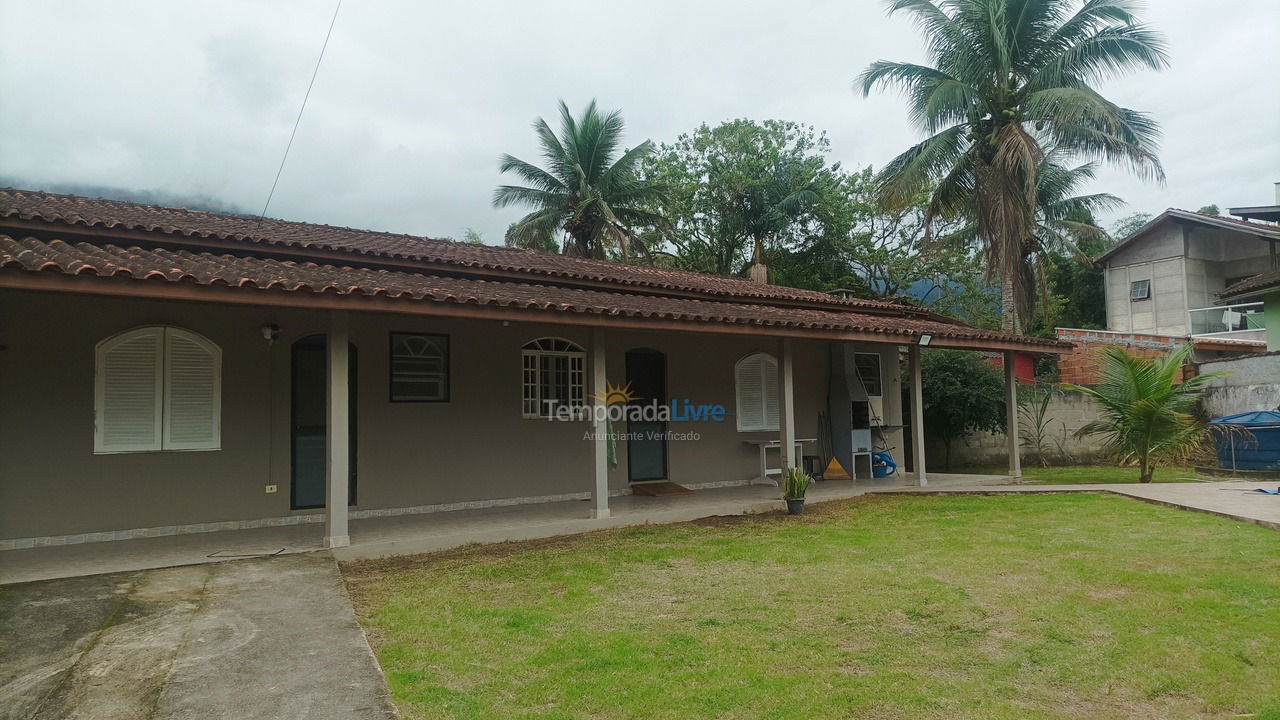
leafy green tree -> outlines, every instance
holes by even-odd
[[[1093,387],[1065,384],[1062,389],[1080,392],[1098,403],[1102,417],[1078,429],[1077,436],[1100,435],[1109,450],[1124,462],[1136,462],[1139,469],[1139,482],[1152,482],[1155,465],[1183,458],[1200,447],[1205,437],[1205,426],[1192,412],[1208,381],[1226,373],[1209,373],[1179,381],[1178,376],[1193,346],[1187,345],[1160,358],[1146,359],[1131,355],[1120,346],[1108,345],[1102,348],[1098,383]]]
[[[1126,239],[1146,224],[1154,217],[1152,214],[1144,212],[1135,212],[1116,221],[1111,230],[1111,235],[1118,241],[1122,241]]]
[[[1076,253],[1053,252],[1047,259],[1047,276],[1052,295],[1060,300],[1059,311],[1050,318],[1049,329],[1055,326],[1086,329],[1104,329],[1106,325],[1106,307],[1103,271],[1088,260],[1110,248],[1114,242],[1109,236],[1094,236],[1078,239],[1075,243]]]
[[[654,146],[648,140],[629,150],[620,150],[624,124],[619,111],[600,113],[594,99],[576,120],[565,103],[560,101],[561,128],[559,137],[541,117],[533,125],[541,145],[545,169],[507,154],[502,157],[501,171],[514,173],[525,185],[502,185],[494,192],[493,205],[499,208],[523,204],[534,209],[510,228],[506,240],[509,246],[544,248],[556,244],[561,233],[565,235],[564,252],[575,256],[605,258],[612,246],[625,258],[631,254],[634,244],[634,227],[661,224],[662,218],[644,207],[657,201],[663,189],[655,183],[638,179],[636,171],[642,161],[653,152]]]
[[[1210,204],[1202,207],[1196,212],[1203,214],[1217,216],[1221,216],[1221,211],[1218,205],[1214,204]]]
[[[954,441],[979,431],[1000,432],[1005,428],[1005,416],[1003,382],[999,371],[981,355],[971,352],[947,350],[924,350],[922,354],[923,405],[925,432],[942,440],[944,444],[945,469],[949,471],[951,466],[951,451]]]
[[[881,60],[865,69],[858,81],[864,94],[883,84],[905,92],[912,121],[930,137],[893,159],[879,174],[880,194],[889,207],[906,204],[932,184],[929,217],[971,216],[984,249],[989,276],[1000,283],[1003,328],[1019,333],[1032,284],[1024,271],[1025,252],[1040,218],[1037,175],[1049,151],[1127,164],[1140,175],[1164,179],[1155,151],[1158,128],[1149,117],[1106,101],[1091,85],[1140,66],[1158,70],[1167,64],[1164,41],[1131,13],[1129,0],[1090,0],[1074,11],[1070,0],[890,0],[889,12],[911,12],[925,35],[932,66]]]
[[[642,177],[669,190],[650,210],[669,219],[669,232],[645,236],[651,246],[673,245],[674,255],[683,267],[718,274],[739,274],[749,262],[764,264],[777,252],[792,249],[816,237],[844,231],[836,225],[847,217],[839,165],[827,163],[828,139],[809,126],[777,120],[758,122],[741,118],[712,127],[705,124],[662,148],[645,163]]]

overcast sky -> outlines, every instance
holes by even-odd
[[[923,60],[921,41],[906,17],[885,17],[881,1],[644,0],[640,2],[406,2],[345,0],[270,213],[284,218],[439,236],[458,236],[469,226],[495,244],[518,212],[490,208],[500,153],[538,159],[530,123],[538,116],[552,117],[559,97],[576,109],[594,97],[606,108],[621,108],[627,121],[627,144],[670,141],[704,121],[777,118],[812,124],[830,134],[834,157],[849,167],[880,165],[918,139],[898,98],[886,94],[865,99],[851,90],[852,79],[874,59]],[[71,182],[206,197],[258,213],[267,196],[335,5],[326,2],[99,2],[0,0],[0,178],[31,188]],[[1163,124],[1166,187],[1145,183],[1116,170],[1103,173],[1090,190],[1118,193],[1133,211],[1269,204],[1280,172],[1280,0],[1156,0],[1143,13],[1170,41],[1173,67],[1112,82],[1101,88],[1113,102],[1152,113]]]

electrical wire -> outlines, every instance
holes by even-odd
[[[259,218],[259,222],[264,219],[276,189],[301,120],[308,100],[313,87],[341,6],[343,0],[338,0],[309,84],[307,89],[279,167],[267,199]]]

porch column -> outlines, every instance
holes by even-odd
[[[919,345],[911,345],[908,349],[908,360],[910,380],[910,409],[912,438],[911,439],[915,479],[918,486],[927,486],[926,472],[922,374],[921,350]]]
[[[791,338],[781,338],[778,386],[779,390],[779,415],[780,427],[779,442],[780,466],[784,474],[790,468],[798,467],[795,456],[795,437],[793,365],[793,343]]]
[[[329,332],[326,340],[327,356],[328,390],[327,394],[325,546],[329,548],[350,546],[348,519],[350,463],[349,458],[349,319],[345,313],[336,312],[331,315]]]
[[[601,519],[610,517],[608,482],[608,427],[607,420],[596,415],[592,405],[593,460],[594,476],[593,504],[590,517]],[[606,349],[603,337],[603,330],[597,327],[592,329],[591,358],[591,393],[598,398],[604,398],[607,392],[606,367]],[[602,399],[599,406],[607,408]]]
[[[1020,459],[1020,444],[1018,422],[1019,418],[1017,394],[1017,377],[1015,364],[1016,354],[1012,351],[1005,351],[1003,359],[1005,382],[1007,435],[1009,468],[1009,475],[1014,478],[1022,478],[1022,473]]]

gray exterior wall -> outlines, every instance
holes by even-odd
[[[290,360],[293,341],[326,330],[327,315],[317,312],[0,291],[0,454],[0,540],[233,520],[250,520],[319,512],[290,510]],[[593,487],[591,443],[584,438],[588,423],[523,419],[520,412],[521,346],[534,338],[559,335],[589,348],[588,328],[361,313],[351,315],[351,337],[358,350],[358,510],[587,492]],[[202,334],[222,348],[222,439],[220,451],[93,454],[94,347],[100,341],[123,330],[150,324],[176,325]],[[777,338],[683,333],[605,331],[608,380],[619,385],[625,381],[624,357],[629,348],[649,347],[666,353],[669,396],[734,407],[734,362],[753,351],[779,352]],[[737,433],[732,416],[726,423],[673,423],[670,430],[699,432],[700,440],[669,442],[670,480],[681,483],[742,482],[756,475],[758,453],[743,440],[777,435]],[[446,403],[390,403],[388,385],[389,335],[391,331],[446,333],[451,337],[451,400]],[[826,398],[828,352],[824,342],[794,342],[797,436],[816,437]],[[885,424],[901,424],[899,362],[896,346],[866,345],[884,354]],[[615,493],[627,489],[626,443],[620,442],[609,485]],[[284,334],[273,344],[266,343],[258,328],[276,322]]]
[[[1106,271],[1106,288],[1108,329],[1116,331],[1179,335],[1189,334],[1186,310],[1183,227],[1179,223],[1168,222],[1151,230],[1146,238],[1123,249],[1108,261]],[[1140,280],[1150,280],[1150,298],[1145,300],[1130,301],[1130,283]]]
[[[1166,221],[1149,231],[1145,236],[1119,251],[1106,261],[1107,329],[1115,331],[1188,336],[1192,331],[1186,311],[1217,305],[1217,292],[1236,279],[1254,274],[1269,266],[1269,248],[1266,242],[1238,232],[1189,223]],[[1151,298],[1134,302],[1129,299],[1130,282],[1145,279],[1151,281]]]
[[[1202,374],[1224,372],[1229,374],[1209,381],[1202,402],[1206,413],[1211,417],[1222,417],[1247,412],[1280,409],[1280,352],[1271,352],[1266,354],[1206,361],[1198,365],[1198,372]]]
[[[1070,392],[1056,395],[1050,402],[1046,415],[1049,419],[1046,425],[1048,455],[1047,463],[1055,465],[1096,461],[1106,456],[1102,441],[1096,436],[1076,438],[1075,431],[1098,418],[1097,406],[1081,393]],[[1003,433],[979,432],[953,443],[951,450],[952,469],[1004,467],[1008,461],[1007,436]],[[934,439],[926,439],[927,468],[944,471],[945,446]],[[1039,464],[1041,460],[1032,451],[1024,447],[1022,451],[1022,466],[1027,467]],[[1021,420],[1020,434],[1024,439],[1028,434],[1025,420]],[[1019,387],[1019,393],[1024,395],[1031,390],[1025,385]]]

